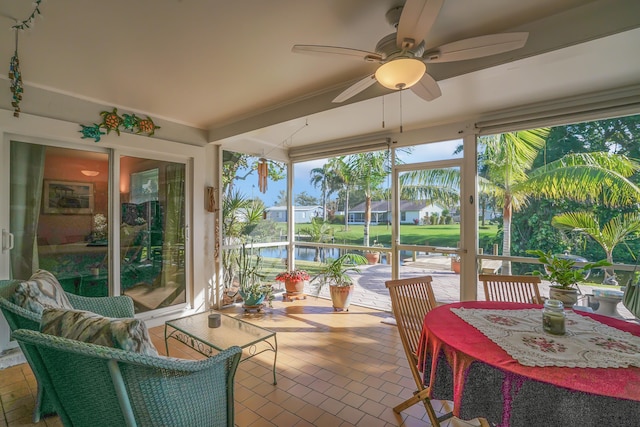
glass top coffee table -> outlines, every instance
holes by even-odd
[[[208,316],[214,312],[205,312],[168,321],[165,324],[165,345],[168,356],[169,354],[168,341],[174,339],[184,344],[205,356],[210,357],[216,353],[235,345],[243,349],[244,355],[240,362],[247,360],[267,351],[274,351],[273,372],[273,385],[277,384],[276,376],[277,341],[275,332],[227,315],[219,313],[221,322],[219,327],[212,328],[208,327]]]

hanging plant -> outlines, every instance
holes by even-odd
[[[11,59],[10,66],[9,78],[11,81],[12,102],[11,103],[12,107],[14,107],[14,117],[19,117],[20,109],[19,104],[22,100],[23,88],[22,78],[19,66],[19,61],[17,47],[14,55]]]
[[[31,27],[36,16],[41,14],[39,7],[42,0],[36,0],[35,3],[34,9],[30,15],[26,19],[11,27],[15,32],[15,50],[10,62],[9,76],[10,82],[10,89],[12,93],[12,99],[11,104],[14,109],[14,117],[19,117],[20,111],[21,111],[19,105],[22,99],[22,95],[24,91],[23,87],[22,74],[20,70],[20,65],[18,53],[18,31],[24,30]]]

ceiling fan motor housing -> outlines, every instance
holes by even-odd
[[[384,59],[386,61],[399,57],[416,58],[420,59],[424,51],[425,44],[423,39],[420,43],[409,49],[402,49],[397,47],[396,40],[397,33],[392,33],[382,38],[377,44],[375,48],[375,52],[380,54]]]

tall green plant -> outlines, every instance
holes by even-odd
[[[235,257],[235,275],[238,282],[240,294],[246,299],[257,299],[264,294],[270,306],[273,299],[272,286],[261,283],[265,276],[262,272],[262,257],[259,255],[253,255],[252,251],[247,249],[246,244],[242,244]]]

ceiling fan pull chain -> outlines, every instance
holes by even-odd
[[[400,109],[400,133],[403,133],[403,124],[402,105],[402,94],[403,90],[399,90],[400,103],[399,101]]]
[[[385,97],[383,94],[382,99],[382,127],[384,130],[385,126],[385,108],[384,101]]]

